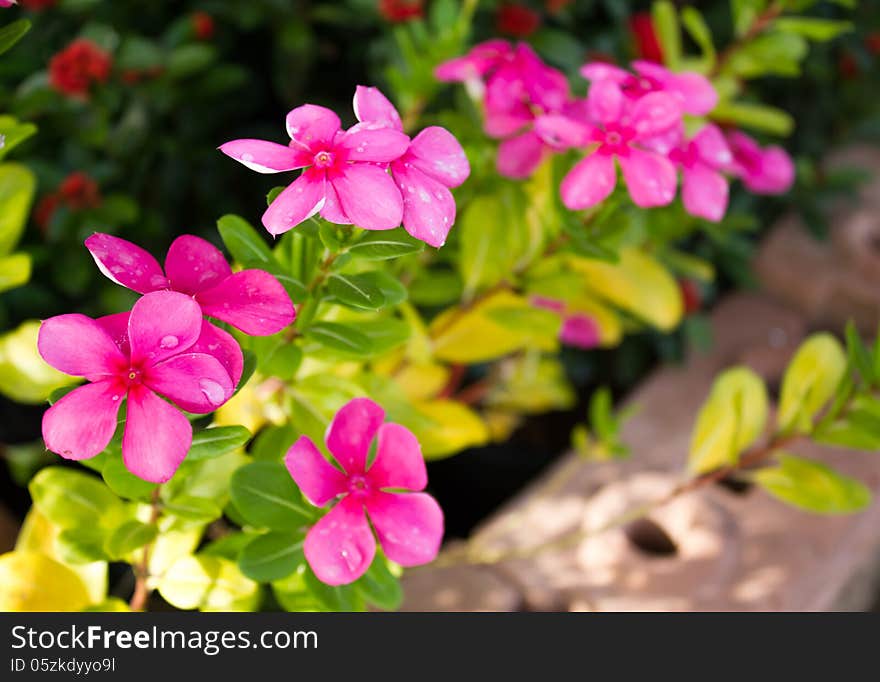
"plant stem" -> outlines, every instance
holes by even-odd
[[[130,601],[129,606],[132,611],[142,611],[146,606],[151,589],[148,584],[149,574],[149,559],[152,543],[148,543],[144,548],[141,560],[137,566],[133,567],[136,577],[136,581],[134,591]],[[160,514],[160,486],[157,486],[153,493],[151,501],[151,513],[149,523],[154,524],[157,522]]]
[[[730,60],[739,50],[757,37],[769,28],[774,20],[783,12],[784,8],[783,3],[777,1],[771,4],[765,11],[758,15],[744,35],[737,39],[726,48],[719,56],[710,76],[711,77],[718,75],[724,68]]]

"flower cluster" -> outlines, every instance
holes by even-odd
[[[494,39],[476,46],[466,55],[441,64],[434,73],[440,81],[463,82],[483,102],[486,134],[501,140],[497,160],[498,171],[509,178],[528,178],[549,153],[578,149],[585,153],[560,184],[562,202],[571,210],[587,209],[605,200],[616,187],[618,164],[632,201],[642,209],[670,204],[676,195],[679,171],[682,176],[682,202],[690,214],[715,222],[725,215],[728,201],[728,175],[742,179],[746,188],[759,193],[781,193],[791,187],[795,169],[788,155],[778,147],[763,148],[739,130],[725,134],[715,125],[707,122],[692,136],[686,135],[683,116],[704,117],[713,110],[719,98],[711,82],[699,73],[675,73],[652,61],[635,61],[632,72],[600,61],[584,64],[580,74],[591,82],[586,99],[572,97],[565,75],[545,64],[529,46]]]
[[[59,185],[57,190],[42,197],[35,210],[34,217],[36,223],[43,231],[47,230],[57,209],[62,205],[73,211],[80,211],[98,207],[103,202],[98,184],[90,175],[80,171],[76,171],[69,174]]]
[[[286,125],[291,141],[287,146],[262,140],[242,139],[229,142],[219,147],[222,152],[257,172],[272,173],[303,169],[302,174],[276,197],[262,217],[263,226],[274,235],[284,233],[315,214],[337,224],[353,224],[368,230],[394,229],[402,224],[411,235],[434,247],[443,246],[455,219],[455,204],[450,190],[466,180],[471,170],[462,147],[452,134],[440,127],[428,127],[412,139],[404,133],[400,117],[393,105],[376,89],[359,86],[354,99],[354,109],[359,123],[346,130],[342,129],[340,118],[328,108],[307,104],[294,109],[287,116]]]
[[[293,321],[296,313],[286,292],[276,279],[264,271],[250,270],[233,273],[220,251],[196,236],[182,235],[171,244],[163,270],[150,254],[130,242],[105,234],[94,234],[85,243],[101,271],[113,281],[143,294],[130,311],[95,319],[78,314],[59,315],[42,322],[37,348],[48,364],[65,373],[85,378],[89,382],[65,395],[46,412],[43,419],[43,435],[47,448],[68,459],[79,460],[93,457],[106,448],[115,433],[120,408],[124,400],[126,409],[122,446],[123,461],[130,472],[149,482],[169,481],[186,455],[192,442],[192,429],[187,417],[173,406],[194,414],[211,413],[231,398],[244,370],[241,347],[230,334],[203,318],[209,316],[226,322],[249,334],[266,335],[278,332]]]
[[[63,94],[78,98],[86,98],[94,84],[106,82],[109,77],[112,64],[112,57],[92,41],[85,39],[77,39],[60,52],[53,56],[49,64],[49,77],[51,86]]]

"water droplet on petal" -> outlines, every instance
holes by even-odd
[[[165,335],[160,341],[160,348],[167,350],[175,348],[179,345],[179,340],[176,336],[170,335]]]
[[[225,398],[225,392],[222,386],[214,380],[206,378],[201,378],[199,381],[199,388],[210,404],[219,405],[223,403]]]
[[[363,555],[353,542],[346,540],[341,544],[340,551],[341,556],[350,571],[357,571],[363,560]]]

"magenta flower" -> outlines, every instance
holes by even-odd
[[[597,322],[591,317],[585,313],[568,311],[564,302],[554,299],[541,296],[533,296],[530,302],[536,307],[548,310],[558,314],[563,320],[558,339],[565,345],[587,350],[597,347],[601,342],[601,330]]]
[[[290,325],[295,320],[295,310],[287,293],[275,277],[265,271],[253,269],[233,273],[222,253],[210,243],[193,235],[179,236],[171,245],[166,256],[165,271],[151,254],[131,242],[102,233],[97,233],[86,239],[85,244],[102,273],[116,283],[142,294],[163,290],[178,291],[192,297],[201,307],[203,314],[228,323],[249,335],[271,335]],[[210,323],[206,334],[217,336],[211,342],[217,344],[218,358],[226,364],[235,383],[240,377],[242,369],[233,363],[240,352],[233,338]],[[228,345],[231,340],[234,350]]]
[[[284,233],[316,213],[336,224],[354,224],[364,229],[377,230],[391,229],[400,225],[403,214],[403,201],[400,193],[382,165],[398,159],[407,149],[410,139],[398,130],[361,124],[343,132],[337,114],[323,107],[307,104],[290,111],[285,124],[292,141],[289,146],[253,139],[234,140],[221,146],[221,151],[255,171],[263,173],[275,173],[303,168],[302,174],[275,199],[263,215],[262,222],[272,235]]]
[[[727,134],[727,141],[733,156],[729,169],[742,180],[744,185],[751,191],[758,194],[781,194],[790,190],[795,178],[795,167],[790,157],[785,150],[778,146],[769,146],[762,149],[754,139],[740,131],[733,131]]]
[[[716,222],[722,219],[727,209],[729,188],[727,180],[721,171],[729,167],[732,161],[732,155],[723,135],[716,125],[707,124],[690,140],[684,140],[683,135],[679,137],[680,143],[669,152],[669,158],[683,169],[682,200],[686,211],[692,215]]]
[[[328,462],[309,438],[303,435],[288,451],[285,462],[290,473],[310,503],[320,507],[339,497],[335,505],[308,533],[304,545],[305,556],[316,576],[329,585],[349,584],[362,576],[372,563],[376,550],[376,541],[370,527],[371,522],[387,558],[403,566],[415,566],[432,561],[438,553],[443,533],[443,514],[437,502],[428,494],[419,492],[389,492],[393,490],[422,491],[427,483],[427,473],[418,441],[410,431],[398,424],[384,423],[384,410],[370,399],[357,398],[344,405],[335,416],[327,432],[326,445],[341,467],[341,471]],[[367,468],[368,455],[374,436],[377,440],[375,461]]]
[[[161,291],[146,294],[134,306],[128,318],[125,352],[100,322],[79,314],[59,315],[43,322],[38,337],[38,349],[44,360],[61,372],[85,378],[90,382],[73,390],[58,401],[44,415],[42,425],[43,437],[48,449],[68,459],[78,460],[91,458],[105,449],[116,431],[119,410],[124,398],[128,404],[122,443],[123,460],[127,469],[144,480],[161,483],[171,478],[189,450],[192,440],[192,428],[187,418],[158,395],[162,395],[184,410],[197,414],[213,412],[233,395],[234,384],[229,374],[214,356],[193,350],[201,334],[203,319],[198,305],[192,298],[176,292]]]
[[[671,94],[679,99],[683,112],[695,116],[704,116],[714,109],[718,101],[718,94],[711,82],[702,75],[692,72],[675,73],[660,65],[649,61],[637,60],[632,63],[635,74],[616,66],[601,62],[592,62],[581,67],[580,73],[593,83],[603,80],[609,80],[619,85],[622,91],[628,98],[636,100],[652,92],[665,92]]]
[[[649,142],[681,123],[681,108],[678,99],[664,92],[653,92],[633,102],[627,100],[618,84],[608,79],[598,81],[591,86],[586,104],[590,123],[585,123],[561,116],[547,116],[535,123],[539,133],[563,147],[587,146],[591,152],[573,167],[561,184],[562,202],[572,210],[590,208],[610,196],[617,182],[615,159],[620,163],[626,185],[634,203],[643,208],[669,204],[674,199],[677,180],[675,167],[669,159],[650,149]]]
[[[17,0],[0,0],[0,8],[7,8],[17,4]]]
[[[453,82],[472,83],[481,82],[483,78],[511,57],[513,53],[513,48],[509,42],[501,39],[493,39],[474,46],[467,55],[451,59],[437,66],[434,73],[436,78],[443,82]]]
[[[434,247],[443,246],[456,217],[456,205],[450,189],[461,185],[470,174],[470,166],[461,145],[451,133],[442,127],[432,126],[421,131],[410,143],[404,154],[390,164],[393,178],[403,198],[403,226],[410,235]],[[377,88],[358,85],[354,99],[354,110],[358,120],[364,125],[382,125],[402,132],[403,128],[398,112],[391,103]]]

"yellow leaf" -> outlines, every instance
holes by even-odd
[[[692,437],[688,467],[691,474],[700,474],[724,466],[736,463],[740,455],[763,433],[767,418],[768,402],[766,388],[761,378],[748,368],[734,368],[724,372],[715,380],[709,397],[700,410]]]
[[[664,331],[670,330],[677,326],[683,316],[683,301],[678,285],[669,272],[655,260],[639,250],[629,248],[621,250],[619,262],[613,263],[573,256],[569,256],[569,266],[586,276],[585,284],[595,295]]]
[[[18,402],[36,404],[45,401],[53,390],[76,382],[77,380],[54,369],[41,358],[37,350],[37,338],[40,326],[39,321],[25,321],[17,329],[0,336],[0,392]]]
[[[252,609],[259,597],[259,585],[242,574],[235,563],[223,558],[211,556],[186,556],[175,562],[159,582],[158,588],[164,599],[177,608],[188,610],[197,608],[203,611],[244,611]]]
[[[486,444],[490,437],[488,428],[479,415],[465,404],[451,400],[442,399],[414,404],[420,418],[409,425],[421,443],[423,453],[426,459],[437,459],[452,455],[467,448]]]
[[[785,372],[781,391],[778,420],[782,430],[792,430],[800,432],[808,432],[812,427],[813,418],[832,397],[844,375],[847,362],[845,352],[839,342],[829,333],[819,333],[811,336],[801,345]]]
[[[38,552],[22,551],[13,551],[0,556],[0,612],[11,612],[79,611],[88,606],[91,600],[88,592],[80,577],[65,565]]]
[[[527,347],[531,349],[553,351],[557,346],[557,340],[531,331],[503,326],[489,315],[490,311],[498,309],[522,309],[529,310],[533,307],[526,298],[507,291],[501,291],[486,298],[470,308],[455,307],[444,312],[432,322],[430,329],[434,342],[434,355],[439,359],[450,362],[468,364],[490,361]]]
[[[448,381],[449,375],[449,370],[446,366],[436,363],[422,363],[418,364],[407,364],[394,375],[394,380],[410,401],[426,400],[436,396],[444,387]]]

